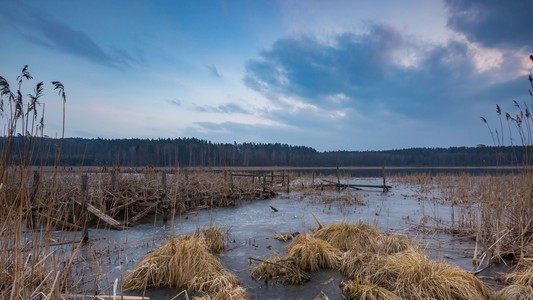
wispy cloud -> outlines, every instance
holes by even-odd
[[[223,77],[222,73],[219,70],[215,65],[208,64],[204,66],[210,71],[211,75],[212,75],[219,78]]]
[[[217,106],[198,106],[198,105],[194,107],[194,110],[201,112],[212,112],[228,114],[240,113],[243,114],[249,114],[250,112],[241,106],[235,103],[232,103],[228,102]]]
[[[169,103],[176,106],[181,107],[183,103],[183,101],[180,101],[182,100],[175,98],[177,99],[172,99],[168,100],[168,104]]]
[[[22,36],[32,43],[44,47],[61,52],[80,57],[99,64],[117,68],[127,67],[134,63],[139,63],[139,59],[134,59],[126,50],[122,49],[106,50],[103,48],[85,32],[78,30],[50,16],[41,13],[32,7],[26,6],[22,9],[20,7],[10,6],[6,9],[0,10],[0,15],[5,18],[5,24],[14,28],[20,31]]]

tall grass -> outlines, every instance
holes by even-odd
[[[58,226],[56,216],[63,214],[64,210],[48,210],[50,204],[57,195],[52,188],[48,194],[40,193],[35,178],[39,176],[32,165],[35,158],[45,150],[40,148],[40,142],[44,139],[45,111],[45,104],[42,100],[45,87],[44,82],[39,82],[28,92],[25,84],[34,79],[25,65],[17,79],[14,89],[5,78],[0,76],[0,113],[3,129],[0,139],[1,146],[0,157],[0,299],[57,299],[72,283],[69,273],[73,260],[72,258],[79,249],[79,245],[72,244],[61,247],[54,246],[53,233]],[[64,86],[57,80],[51,84],[59,90],[65,104]],[[51,186],[57,185],[52,181]]]
[[[498,125],[493,131],[484,116],[480,118],[486,123],[498,149],[507,145],[513,146],[520,145],[524,150],[521,158],[514,155],[512,161],[501,163],[515,165],[519,158],[522,163],[520,171],[510,177],[503,176],[496,180],[489,178],[487,183],[478,191],[480,202],[480,214],[478,239],[485,245],[485,250],[493,253],[493,258],[500,258],[504,255],[509,255],[518,260],[533,256],[533,174],[531,166],[533,159],[533,103],[531,102],[513,100],[514,112],[504,112],[499,105],[496,105],[496,114],[498,118]],[[533,101],[533,78],[530,68],[528,78],[530,87],[529,94]],[[528,57],[533,61],[533,54]]]

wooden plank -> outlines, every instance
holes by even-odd
[[[157,206],[160,202],[161,201],[157,201],[153,203],[143,211],[140,213],[136,215],[129,220],[128,225],[129,225],[133,224],[146,215]]]
[[[118,206],[116,206],[110,209],[109,212],[114,213],[116,211],[118,211],[126,207],[131,206],[142,199],[138,198],[137,199],[133,199],[133,200],[124,204],[122,204]]]
[[[145,296],[135,296],[121,295],[117,295],[114,299],[114,296],[110,295],[96,295],[74,294],[62,294],[60,299],[69,299],[69,300],[73,299],[94,300],[114,300],[112,299],[121,300],[150,300],[150,298]]]
[[[339,183],[324,179],[322,179],[322,180],[331,184],[334,185],[346,187],[358,187],[377,188],[382,188],[391,189],[392,187],[393,186],[385,185],[380,185],[362,184],[349,184]],[[326,186],[325,184],[324,186]]]
[[[88,203],[84,204],[86,205],[87,210],[105,222],[111,226],[116,229],[121,230],[125,228],[124,224],[121,223],[109,216],[104,213],[97,208],[92,205]],[[75,202],[81,205],[83,205],[78,201]]]

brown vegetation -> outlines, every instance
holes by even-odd
[[[342,254],[342,251],[332,246],[326,241],[316,238],[309,234],[299,235],[287,248],[286,251],[289,257],[296,259],[299,263],[300,268],[305,271],[315,271],[326,268],[333,269],[338,268]]]
[[[274,255],[266,260],[253,259],[261,263],[251,269],[251,276],[257,280],[266,280],[271,279],[277,282],[279,282],[285,285],[290,285],[301,284],[310,280],[309,274],[300,269],[295,259],[291,258],[284,258],[278,255]]]
[[[244,290],[238,286],[239,280],[225,269],[218,259],[210,251],[205,239],[197,236],[185,236],[178,238],[170,237],[163,245],[149,253],[140,261],[138,265],[126,278],[123,284],[124,290],[144,290],[151,287],[175,287],[185,289],[190,292],[199,292],[208,294],[220,299],[228,295],[240,295],[239,299],[243,299],[246,294]]]

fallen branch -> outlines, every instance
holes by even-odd
[[[314,213],[311,213],[311,214],[317,223],[318,225],[318,229],[322,229],[324,227],[322,223],[318,220]]]

